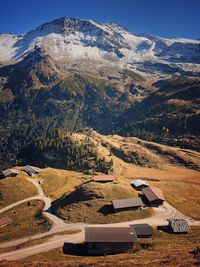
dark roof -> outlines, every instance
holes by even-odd
[[[143,188],[142,191],[143,193],[150,202],[157,200],[163,200],[163,201],[165,200],[161,190],[155,187],[145,187],[147,188]]]
[[[144,204],[141,198],[140,197],[136,197],[136,198],[123,199],[119,200],[113,200],[112,202],[114,209],[121,209],[125,208],[138,207],[144,206]]]
[[[10,224],[12,222],[11,218],[7,216],[4,216],[0,218],[0,227],[4,226],[5,225]]]
[[[39,171],[28,165],[24,167],[23,170],[24,171],[31,175],[35,174],[39,174]]]
[[[174,233],[182,233],[189,232],[190,228],[186,220],[184,219],[169,219],[168,222],[169,220],[169,225]]]
[[[101,174],[99,175],[95,175],[93,178],[94,181],[97,182],[110,182],[115,181],[115,177],[111,175],[105,175]]]
[[[148,236],[146,235],[150,236],[153,235],[153,228],[148,224],[134,224],[130,225],[131,229],[135,231],[137,237],[144,236]]]
[[[15,169],[7,169],[3,171],[2,170],[2,174],[6,177],[6,176],[10,176],[10,175],[14,174],[18,175],[20,173]]]
[[[137,240],[136,236],[134,232],[131,232],[131,228],[129,227],[86,227],[85,230],[85,242],[136,242]]]

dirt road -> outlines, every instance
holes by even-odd
[[[48,239],[47,242],[37,245],[21,249],[6,253],[2,254],[0,254],[0,261],[3,260],[17,260],[25,258],[29,256],[35,255],[39,253],[40,253],[63,246],[64,242],[78,243],[83,241],[84,237],[84,235],[82,231],[81,233],[64,235],[58,235]]]

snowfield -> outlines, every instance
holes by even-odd
[[[61,18],[39,26],[34,30],[22,35],[0,34],[0,64],[7,65],[20,61],[30,52],[34,50],[36,46],[42,47],[50,56],[58,62],[71,62],[79,60],[87,59],[100,61],[109,64],[115,61],[121,67],[130,68],[149,73],[161,73],[172,74],[176,72],[184,74],[197,76],[200,72],[200,40],[173,38],[169,39],[145,35],[137,36],[132,34],[122,27],[112,23],[103,24],[90,20],[84,20],[65,18]]]

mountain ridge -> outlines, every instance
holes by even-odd
[[[40,25],[36,29],[22,35],[0,35],[0,63],[6,65],[19,61],[37,46],[44,48],[52,58],[61,63],[65,62],[67,66],[72,65],[78,60],[83,59],[87,59],[100,61],[107,65],[115,65],[121,68],[128,68],[144,73],[148,73],[152,75],[172,75],[174,72],[195,76],[200,73],[199,65],[200,61],[200,41],[191,39],[177,38],[164,38],[147,35],[136,35],[132,34],[122,27],[113,23],[101,23],[91,20],[82,20],[74,18],[69,18],[63,17]]]

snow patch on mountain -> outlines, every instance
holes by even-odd
[[[122,27],[113,23],[108,23],[102,24],[92,20],[82,20],[66,18],[61,18],[44,24],[29,32],[23,35],[16,35],[4,34],[0,35],[0,64],[8,64],[20,61],[29,53],[34,50],[36,46],[42,47],[52,58],[58,62],[65,62],[72,65],[74,61],[87,59],[104,62],[111,65],[114,62],[121,67],[130,68],[149,73],[165,73],[172,74],[175,72],[182,72],[186,75],[198,75],[200,72],[200,41],[191,39],[175,38],[170,39],[145,35],[137,36],[130,33]]]

